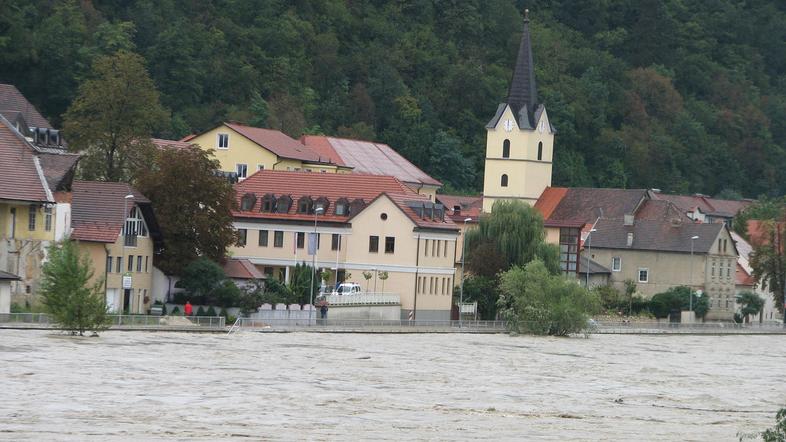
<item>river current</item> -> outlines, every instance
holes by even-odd
[[[244,332],[233,335],[105,331],[99,338],[71,338],[48,331],[2,330],[0,334],[0,440],[90,440],[113,441],[168,440],[215,440],[235,437],[239,440],[628,440],[737,440],[737,433],[752,434],[772,425],[776,410],[786,404],[786,336],[673,336],[601,335],[585,338],[510,337],[506,335],[253,333]]]

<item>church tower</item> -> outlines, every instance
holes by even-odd
[[[483,211],[489,213],[495,201],[518,199],[533,205],[547,186],[551,185],[554,131],[549,121],[544,105],[538,102],[530,35],[528,10],[525,10],[523,31],[511,82],[506,100],[498,106],[496,114],[486,126],[487,132],[483,197]]]

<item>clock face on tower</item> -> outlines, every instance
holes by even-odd
[[[513,123],[512,120],[508,119],[507,118],[504,122],[504,128],[506,132],[511,132],[513,127]]]

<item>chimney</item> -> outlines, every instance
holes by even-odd
[[[627,233],[627,247],[632,247],[634,236],[632,232],[628,232],[630,233]]]
[[[625,214],[624,217],[624,225],[627,226],[633,226],[634,224],[634,215],[632,214]]]

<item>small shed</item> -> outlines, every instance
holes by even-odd
[[[583,287],[587,285],[587,269],[589,269],[589,288],[600,286],[608,285],[611,274],[611,270],[605,267],[590,258],[588,267],[588,261],[586,255],[580,257],[578,272],[580,283]]]
[[[241,289],[249,285],[252,281],[257,280],[263,281],[267,277],[262,273],[247,259],[232,258],[227,261],[223,269],[227,278],[229,278]]]
[[[10,313],[11,297],[11,282],[19,280],[21,278],[13,274],[2,271],[0,271],[0,314],[5,314]]]

